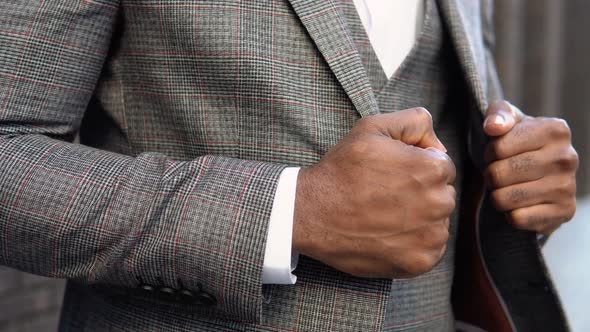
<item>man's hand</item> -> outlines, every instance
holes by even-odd
[[[572,218],[575,212],[576,204],[575,196],[576,188],[575,174],[578,166],[578,156],[571,144],[571,132],[566,122],[560,119],[539,117],[535,118],[526,116],[515,107],[504,101],[500,101],[491,104],[487,112],[484,130],[492,139],[486,150],[486,158],[489,164],[486,170],[486,180],[493,191],[492,198],[497,210],[506,212],[508,219],[515,227],[547,235]]]
[[[411,277],[427,272],[439,261],[445,250],[448,237],[449,217],[455,206],[455,190],[451,185],[455,178],[455,168],[448,156],[442,151],[447,151],[434,133],[430,114],[421,107],[389,114],[378,115],[360,120],[351,131],[314,166],[300,171],[297,187],[293,244],[295,249],[301,253],[319,260],[341,271],[362,277],[379,277],[388,278]]]

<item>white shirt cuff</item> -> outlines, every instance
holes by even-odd
[[[294,167],[290,167],[284,169],[279,178],[274,198],[268,229],[267,239],[262,272],[262,284],[295,284],[296,280],[296,276],[291,273],[297,266],[299,254],[296,252],[292,252],[292,245],[293,225],[297,178],[300,168]]]

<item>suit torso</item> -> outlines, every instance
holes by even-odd
[[[0,1],[0,264],[25,271],[69,280],[59,329],[68,331],[381,331],[393,319],[392,328],[412,329],[413,324],[399,312],[436,317],[436,313],[403,302],[406,298],[429,308],[442,308],[445,323],[451,321],[445,293],[435,295],[444,305],[431,304],[427,295],[404,293],[408,297],[391,299],[392,280],[354,278],[306,257],[300,261],[296,286],[263,286],[261,277],[268,226],[275,192],[282,171],[289,165],[311,166],[349,131],[358,119],[416,102],[431,108],[437,120],[437,130],[449,129],[448,141],[459,132],[446,121],[446,89],[430,89],[450,80],[446,73],[424,67],[442,49],[432,44],[392,91],[375,89],[375,78],[364,64],[336,0],[216,0],[206,1],[100,0]],[[480,276],[491,296],[502,296],[494,313],[511,315],[513,326],[522,331],[562,331],[568,328],[540,256],[535,234],[514,230],[487,201],[470,203],[468,225],[475,236],[467,241],[468,258],[480,258],[477,273],[462,274],[463,308],[473,309],[472,300],[485,305],[473,276]],[[482,116],[488,101],[501,97],[490,50],[493,43],[489,0],[438,0],[439,8],[465,84],[461,107],[469,114],[468,148],[471,161],[482,167],[486,138],[482,131]],[[449,272],[440,281],[432,279],[432,290],[412,283],[406,290],[448,292]],[[489,320],[491,310],[468,310],[461,318]],[[481,194],[482,184],[475,180],[472,192]],[[418,316],[420,328],[429,324]],[[79,132],[81,145],[73,141]]]
[[[84,128],[93,135],[82,134],[83,143],[132,154],[148,151],[160,152],[177,159],[186,160],[207,154],[304,166],[314,163],[345,135],[359,117],[358,108],[370,104],[369,97],[374,96],[375,105],[366,107],[364,112],[385,112],[423,105],[432,112],[437,128],[459,166],[464,157],[467,110],[451,106],[453,93],[460,88],[452,76],[462,78],[443,28],[443,22],[435,1],[429,0],[422,34],[415,47],[391,81],[375,68],[374,58],[364,56],[357,58],[357,68],[372,74],[349,73],[349,87],[359,92],[343,90],[341,77],[334,76],[334,66],[352,54],[366,54],[367,47],[340,39],[343,34],[357,36],[360,21],[346,22],[348,9],[325,7],[340,23],[337,27],[326,22],[326,30],[313,37],[286,1],[239,2],[235,1],[197,2],[189,1],[155,6],[152,2],[129,1],[123,7],[123,15],[99,89],[92,114],[108,115],[99,121],[85,121]],[[452,278],[453,240],[449,252],[439,267],[429,274],[415,280],[379,281],[354,278],[307,258],[302,258],[297,269],[298,281],[295,286],[265,286],[266,300],[259,323],[223,321],[221,317],[206,318],[197,313],[183,312],[201,330],[207,324],[219,324],[231,328],[262,330],[339,331],[367,331],[384,326],[389,330],[402,331],[436,326],[444,330],[451,330],[453,317],[450,302],[450,289]],[[87,302],[102,303],[94,309],[148,312],[140,304],[126,310],[108,290],[74,289],[71,284],[67,296],[71,299],[83,293]],[[164,305],[159,314],[150,314],[156,321],[171,321],[174,310]],[[317,49],[318,38],[332,38],[337,45],[321,54]],[[66,302],[64,327],[68,324],[68,300]],[[364,99],[351,101],[352,92]],[[361,86],[364,77],[368,86]]]
[[[487,87],[485,58],[480,37],[465,34],[462,23],[481,33],[479,2],[466,2],[458,7],[453,0],[442,0],[439,13],[431,2],[430,29],[393,81],[386,83],[370,61],[361,55],[346,26],[345,17],[334,1],[265,0],[249,1],[201,1],[183,0],[161,3],[145,0],[122,0],[119,24],[91,107],[83,124],[82,143],[135,156],[147,151],[162,153],[176,160],[190,160],[207,154],[300,166],[312,165],[345,135],[360,117],[413,106],[427,106],[433,113],[437,127],[449,143],[452,156],[460,163],[466,157],[465,127],[468,120],[483,109]],[[221,301],[225,312],[197,309],[153,299],[108,286],[85,286],[69,283],[60,328],[65,331],[113,329],[118,330],[146,330],[251,331],[417,331],[432,328],[450,331],[453,319],[450,298],[453,265],[452,247],[440,266],[428,275],[409,282],[353,278],[312,259],[302,258],[297,269],[298,283],[294,286],[264,286],[261,310],[234,307]],[[201,281],[206,285],[236,282],[231,278],[222,281],[211,278]],[[461,90],[460,97],[469,96],[467,102],[454,104],[455,89]],[[451,106],[465,106],[464,113],[455,111]],[[451,44],[458,47],[458,55],[449,50]],[[447,22],[448,36],[441,28]]]

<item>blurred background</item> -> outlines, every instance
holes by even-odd
[[[546,244],[544,251],[551,272],[555,281],[574,332],[590,332],[590,317],[587,304],[590,297],[590,201],[590,166],[587,156],[590,156],[590,44],[589,40],[590,26],[590,0],[495,0],[496,50],[496,60],[507,99],[531,115],[559,116],[568,120],[574,134],[573,141],[581,160],[578,183],[579,205],[575,219],[558,230]],[[0,332],[15,331],[21,332],[38,331],[52,331],[56,329],[64,282],[37,277],[0,267]]]

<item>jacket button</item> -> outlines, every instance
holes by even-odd
[[[172,288],[163,286],[158,289],[158,297],[163,300],[166,301],[174,301],[176,297],[175,296],[176,291],[173,289]]]
[[[157,290],[161,293],[162,293],[170,295],[175,295],[173,294],[177,292],[173,289],[169,287],[161,287]]]
[[[169,287],[160,287],[158,290],[162,295],[167,296],[173,296],[176,292],[175,290]]]
[[[179,298],[182,302],[188,303],[192,303],[195,299],[194,293],[191,291],[187,289],[181,289],[177,294]]]
[[[204,306],[212,306],[216,304],[217,302],[216,298],[212,295],[206,292],[202,291],[198,293],[197,297],[198,303]]]
[[[139,288],[147,292],[152,292],[156,289],[152,286],[147,284],[143,284],[139,286]]]

